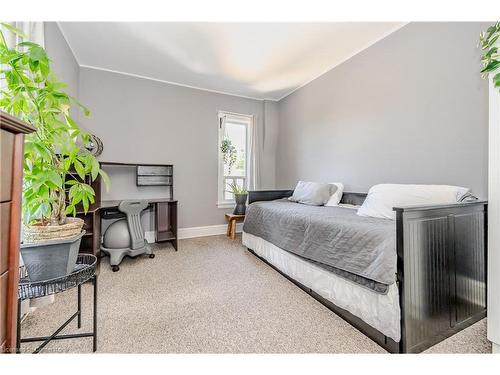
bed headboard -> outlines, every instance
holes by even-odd
[[[294,190],[259,190],[255,191],[248,191],[248,205],[256,201],[267,201],[285,198],[292,196]]]
[[[367,195],[367,193],[344,192],[340,203],[356,205],[362,205]]]
[[[262,190],[258,191],[249,191],[248,204],[250,204],[256,201],[266,201],[279,199],[289,197],[293,194],[293,190]],[[367,193],[344,192],[340,203],[358,205],[362,205],[367,195]]]

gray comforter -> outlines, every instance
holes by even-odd
[[[338,207],[317,207],[294,203],[285,199],[281,200],[253,203],[248,207],[243,229],[247,233],[260,237],[276,246],[313,262],[330,271],[380,293],[385,293],[389,284],[395,283],[396,265],[396,229],[394,220],[359,217],[355,209]]]

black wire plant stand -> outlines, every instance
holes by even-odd
[[[30,281],[25,266],[19,267],[20,279],[18,289],[17,341],[16,349],[17,353],[21,353],[21,343],[44,341],[36,349],[33,354],[39,353],[50,341],[55,340],[89,337],[93,337],[93,353],[97,348],[97,276],[96,272],[97,264],[97,259],[94,255],[86,254],[79,254],[76,265],[72,273],[58,278],[47,280],[32,282]],[[60,293],[76,287],[78,288],[77,295],[77,311],[53,333],[49,336],[32,337],[24,338],[21,337],[21,303],[23,300],[43,297]],[[92,281],[93,287],[93,325],[92,332],[68,334],[61,334],[59,333],[77,317],[77,327],[81,329],[81,315],[82,311],[81,294],[81,285],[88,281]]]

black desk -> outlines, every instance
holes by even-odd
[[[85,221],[84,228],[87,232],[82,239],[80,247],[80,253],[89,253],[97,256],[100,252],[101,230],[101,215],[105,212],[107,216],[118,210],[118,206],[121,200],[104,200],[92,205],[87,213],[81,212],[77,212],[77,217],[81,218]],[[147,200],[150,206],[155,212],[155,242],[171,242],[176,252],[178,247],[177,206],[177,200],[173,200],[164,198],[151,198]]]

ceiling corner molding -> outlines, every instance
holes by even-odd
[[[59,21],[55,21],[55,23],[62,36],[66,43],[79,67],[81,67],[81,64],[79,59],[74,49],[71,45],[63,29],[60,25],[60,23]]]
[[[263,101],[267,100],[272,101],[278,101],[275,99],[259,98],[242,95],[226,92],[198,87],[164,80],[137,74],[124,72],[90,65],[83,64],[79,64],[79,67],[89,69],[107,72],[110,73],[128,76],[135,78],[140,79],[148,80],[170,85],[212,93],[230,96],[259,101]]]
[[[390,35],[399,30],[411,22],[404,22],[388,32],[383,35],[379,38],[371,42],[358,50],[354,53],[344,59],[321,73],[305,83],[293,89],[275,101],[279,102],[300,89],[306,86],[335,68],[346,62],[363,51],[367,49],[376,44]]]

